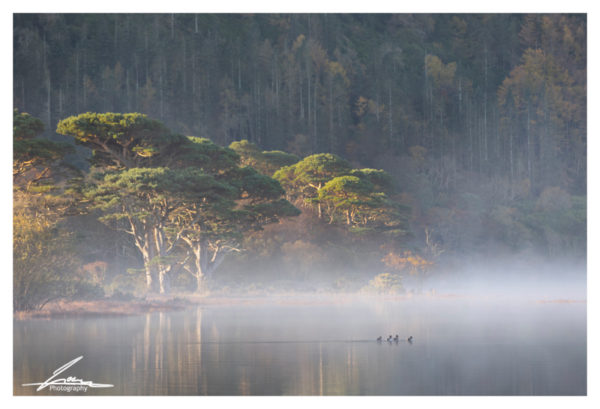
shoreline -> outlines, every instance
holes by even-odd
[[[79,318],[122,317],[140,315],[158,312],[170,312],[181,311],[194,306],[221,306],[294,305],[298,306],[341,305],[361,301],[396,302],[414,300],[440,301],[457,299],[490,301],[496,297],[453,294],[423,294],[377,295],[354,293],[310,293],[302,294],[294,293],[290,294],[282,293],[267,295],[262,294],[228,295],[221,294],[203,295],[186,293],[188,294],[172,294],[167,296],[155,294],[129,300],[118,300],[107,298],[95,300],[62,300],[49,303],[41,310],[21,311],[13,312],[13,319],[18,320],[38,319]],[[587,299],[572,299],[560,298],[542,299],[533,296],[529,301],[538,304],[587,304]]]
[[[174,300],[168,301],[163,301],[139,299],[126,301],[122,300],[101,299],[99,300],[88,300],[68,301],[64,300],[48,303],[42,310],[17,311],[12,313],[15,320],[39,319],[70,318],[122,317],[138,315],[155,312],[168,312],[181,310],[187,307],[189,304]]]

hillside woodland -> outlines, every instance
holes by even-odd
[[[14,14],[14,109],[14,309],[39,309],[52,300],[67,297],[129,297],[150,293],[192,292],[363,291],[379,293],[418,292],[427,287],[427,279],[448,272],[473,258],[505,259],[536,256],[546,260],[586,260],[587,47],[586,15],[368,14]]]

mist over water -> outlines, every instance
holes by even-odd
[[[537,257],[530,261],[525,257],[514,256],[494,259],[479,257],[446,270],[442,268],[440,272],[424,281],[423,290],[432,290],[438,293],[449,293],[467,296],[494,297],[506,299],[549,300],[586,300],[586,272],[585,259],[563,259],[541,260]]]
[[[580,280],[552,280],[546,275],[546,287],[540,287],[536,272],[528,279],[509,281],[510,275],[504,275],[504,286],[499,285],[499,277],[477,280],[465,271],[461,288],[473,292],[462,296],[445,294],[407,297],[381,297],[350,295],[317,295],[238,298],[233,304],[193,306],[184,311],[119,318],[99,318],[14,321],[14,394],[47,394],[47,390],[36,392],[34,387],[22,387],[22,383],[44,381],[59,366],[80,355],[85,357],[68,372],[85,380],[115,384],[114,388],[88,390],[87,394],[154,395],[582,395],[587,393],[585,273],[571,273]],[[386,342],[387,335],[397,335],[399,342]],[[383,336],[384,342],[376,342],[377,336]],[[488,294],[480,291],[490,285]]]

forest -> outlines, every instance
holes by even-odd
[[[587,20],[582,14],[14,14],[13,90],[14,112],[13,145],[13,286],[15,310],[39,309],[52,300],[72,297],[131,297],[149,293],[209,292],[354,291],[381,294],[424,291],[427,280],[472,257],[533,257],[586,260],[587,142]]]

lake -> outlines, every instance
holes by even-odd
[[[85,392],[70,394],[108,395],[586,395],[586,303],[543,303],[525,300],[512,301],[480,298],[418,298],[399,301],[358,298],[324,298],[286,299],[281,297],[258,302],[252,300],[234,305],[193,306],[183,311],[124,317],[36,319],[14,321],[14,395],[52,395],[69,393],[20,385],[46,381],[56,369],[79,356],[84,357],[62,374],[97,383],[114,384],[113,388],[90,388]],[[377,336],[399,335],[399,343],[376,342]]]

